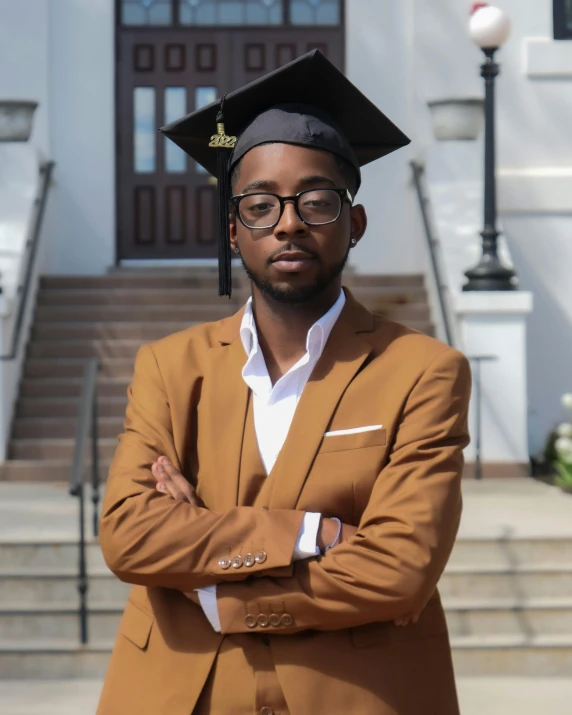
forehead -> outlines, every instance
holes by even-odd
[[[309,172],[335,176],[339,175],[334,155],[329,152],[323,150],[302,146],[284,143],[271,143],[258,146],[250,150],[243,158],[241,162],[240,177],[242,181],[248,175],[250,179],[255,174],[265,173],[264,178],[273,178],[277,175],[288,174],[296,174],[300,176],[307,176]]]

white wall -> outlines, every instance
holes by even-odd
[[[50,0],[49,84],[50,100],[50,137],[53,158],[56,162],[56,190],[53,196],[49,267],[51,273],[102,273],[115,261],[115,128],[114,69],[115,65],[113,0]]]
[[[0,99],[23,99],[39,101],[40,105],[36,113],[31,141],[44,157],[49,157],[50,152],[49,139],[49,108],[50,102],[48,80],[48,0],[0,0]]]
[[[500,219],[510,254],[520,279],[520,288],[534,292],[534,310],[528,319],[529,440],[531,452],[540,449],[550,428],[561,418],[559,395],[571,389],[572,339],[572,289],[569,270],[572,265],[572,142],[569,135],[572,122],[572,42],[552,42],[552,0],[494,0],[512,17],[513,29],[510,39],[498,56],[502,70],[497,82],[499,193]],[[483,89],[478,70],[482,55],[467,37],[469,0],[415,0],[416,72],[417,141],[420,153],[429,159],[437,215],[447,217],[448,227],[439,227],[450,238],[454,234],[457,271],[452,280],[457,286],[465,282],[460,267],[463,259],[469,268],[476,250],[475,219],[479,220],[482,143],[433,146],[426,100],[458,96],[483,96]]]
[[[413,138],[416,123],[412,105],[413,77],[413,0],[349,0],[346,4],[346,72],[349,78],[409,136]],[[358,195],[358,201],[366,206],[369,221],[367,234],[352,253],[352,265],[360,272],[399,272],[425,272],[427,258],[415,196],[412,188],[409,161],[415,150],[411,145],[363,168],[363,185]]]

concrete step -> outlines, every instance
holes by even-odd
[[[49,679],[104,678],[113,642],[100,642],[94,641],[85,646],[79,645],[76,640],[64,639],[37,640],[33,643],[23,643],[17,639],[0,641],[0,679]]]
[[[560,677],[569,677],[572,670],[572,634],[559,635],[538,636],[515,635],[459,636],[451,638],[456,676],[499,676]]]
[[[80,397],[84,380],[80,377],[60,377],[58,378],[24,378],[20,387],[20,396],[28,398],[41,397]],[[97,387],[98,397],[126,397],[129,379],[123,378],[117,378],[99,377]]]
[[[503,540],[492,538],[458,538],[447,566],[447,574],[456,570],[463,572],[467,569],[483,569],[487,571],[495,570],[502,572],[509,570],[513,571],[523,567],[537,567],[558,568],[563,566],[567,569],[572,568],[572,538],[546,535],[533,538],[516,538]]]
[[[19,604],[5,605],[0,606],[0,641],[13,640],[32,644],[38,640],[62,638],[80,642],[80,624],[78,599],[68,604],[55,604],[50,606],[43,604],[26,607]],[[114,639],[125,604],[91,607],[89,611],[88,625],[91,640],[98,641],[110,641]]]
[[[96,323],[77,322],[43,322],[35,324],[32,330],[32,341],[76,340],[136,340],[141,343],[157,340],[172,334],[189,328],[199,324],[186,321],[172,322],[134,322],[102,322]]]
[[[25,440],[34,439],[71,439],[75,438],[77,423],[76,418],[19,418],[13,421],[12,438]],[[115,439],[123,430],[123,417],[103,417],[98,419],[98,432],[100,439]]]
[[[37,574],[59,578],[77,573],[79,552],[77,540],[48,539],[41,541],[22,540],[18,541],[0,541],[0,577],[20,577],[25,578],[28,573],[32,579]],[[86,545],[86,556],[88,572],[94,574],[94,578],[101,578],[97,574],[109,574],[105,564],[98,541],[89,540]]]
[[[137,321],[184,322],[188,326],[193,324],[220,320],[233,314],[240,308],[241,303],[217,305],[194,303],[186,305],[151,305],[125,304],[103,305],[83,305],[72,302],[63,305],[37,305],[35,316],[38,326],[44,322],[131,322],[135,316]],[[394,304],[375,302],[373,306],[376,312],[398,322],[413,321],[429,321],[429,306],[425,304]]]
[[[33,342],[28,345],[27,356],[32,359],[43,358],[79,358],[100,357],[129,358],[134,359],[141,345],[141,340],[111,340],[73,341],[45,341]]]
[[[560,597],[572,594],[572,569],[544,567],[524,567],[517,571],[493,572],[483,569],[447,570],[439,583],[439,590],[444,600],[451,598],[468,598],[477,599],[500,598],[527,598]]]
[[[40,289],[64,289],[71,290],[124,288],[159,289],[212,288],[215,293],[218,285],[218,273],[216,269],[211,270],[202,267],[177,271],[144,271],[138,272],[120,271],[101,276],[88,275],[84,276],[53,275],[40,277]],[[385,286],[424,287],[424,276],[420,274],[403,274],[371,275],[353,274],[348,272],[344,276],[344,284],[351,288],[357,286],[381,287]],[[248,285],[248,280],[243,273],[235,270],[233,280],[233,290],[239,290]]]
[[[58,289],[40,290],[38,294],[38,305],[46,306],[51,305],[113,305],[181,305],[190,306],[198,304],[202,305],[221,306],[222,302],[213,290],[213,286],[192,288],[164,288],[160,289],[139,287],[135,288],[85,289]],[[386,305],[423,303],[427,301],[426,289],[420,287],[380,286],[365,286],[355,286],[352,292],[355,298],[367,305]],[[251,291],[242,289],[233,292],[231,301],[226,300],[224,307],[234,305],[237,310],[249,297]]]
[[[51,378],[64,377],[75,378],[84,376],[85,362],[82,358],[71,359],[52,358],[36,359],[28,358],[24,364],[24,377],[37,378]],[[123,378],[130,380],[132,376],[134,362],[132,358],[118,358],[100,357],[99,366],[99,378]]]
[[[63,398],[21,398],[18,402],[16,410],[16,418],[41,417],[76,417],[78,412],[79,399],[61,397]],[[122,398],[108,397],[98,399],[98,415],[101,417],[124,417],[127,404],[127,396]]]
[[[71,461],[65,460],[43,460],[39,461],[31,460],[8,460],[0,465],[0,481],[21,482],[55,482],[68,483],[70,477]],[[101,483],[107,479],[110,463],[103,460],[99,466],[99,476]],[[84,476],[86,482],[91,479],[91,468],[88,464],[85,469]]]
[[[70,604],[77,604],[78,594],[78,586],[77,569],[61,569],[56,574],[47,570],[15,568],[8,570],[4,568],[0,571],[0,609],[15,603],[25,606],[40,608],[45,605]],[[123,607],[127,599],[131,586],[120,581],[110,572],[99,569],[96,573],[91,568],[88,577],[88,588],[87,597],[89,608],[95,608],[107,604],[115,604],[119,610]]]
[[[9,446],[9,460],[65,460],[71,464],[75,447],[75,439],[12,439]],[[98,449],[99,459],[105,462],[111,462],[117,447],[117,439],[108,439],[100,438],[98,442]],[[91,463],[91,452],[88,448],[85,459],[87,465]]]
[[[546,635],[567,633],[572,637],[572,595],[559,598],[539,598],[535,599],[495,598],[484,602],[471,599],[448,599],[444,601],[450,636],[521,635]]]

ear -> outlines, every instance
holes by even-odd
[[[235,254],[238,247],[237,226],[236,214],[233,210],[229,216],[229,229],[230,243],[231,249]]]
[[[354,240],[354,246],[358,243],[365,233],[367,226],[367,217],[365,209],[363,205],[356,205],[351,208],[350,216],[351,226],[351,236]]]

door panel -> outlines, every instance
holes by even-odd
[[[316,47],[342,69],[344,64],[343,26],[291,26],[278,23],[291,16],[288,3],[253,0],[232,3],[203,0],[196,2],[160,0],[123,0],[118,6],[117,53],[118,259],[172,258],[211,258],[217,256],[216,180],[157,131],[159,127],[211,102],[222,94],[249,82]],[[307,3],[315,18],[317,6],[330,7],[319,11],[331,17],[332,4],[341,7],[340,0],[299,0],[295,17],[308,16]],[[204,26],[202,19],[221,17],[233,22],[232,26]],[[176,24],[179,16],[192,25]],[[127,17],[128,25],[120,22]]]

